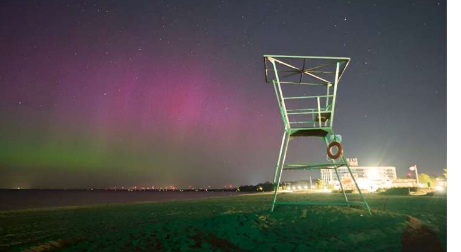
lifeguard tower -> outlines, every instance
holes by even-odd
[[[264,55],[265,71],[266,82],[273,85],[284,125],[284,132],[274,176],[274,193],[270,211],[273,212],[275,205],[325,205],[348,206],[362,206],[371,214],[369,206],[358,185],[344,156],[341,144],[341,136],[335,134],[332,128],[335,114],[336,97],[339,82],[350,61],[350,58],[340,57],[294,56],[272,55]],[[277,195],[283,171],[298,170],[318,170],[321,169],[333,169],[338,177],[340,185],[344,198],[344,202],[305,201],[289,202],[277,202]],[[285,163],[289,141],[297,137],[322,137],[327,147],[327,161],[320,163]],[[346,166],[362,201],[349,201],[336,168]]]

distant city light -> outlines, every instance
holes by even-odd
[[[437,185],[439,186],[436,186],[436,190],[440,192],[443,192],[444,190],[444,189],[441,185]]]

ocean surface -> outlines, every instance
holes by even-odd
[[[120,191],[98,190],[91,191],[89,190],[0,190],[0,211],[25,209],[54,207],[71,206],[97,205],[106,204],[157,201],[179,200],[229,196],[242,194],[237,192],[220,192],[212,191],[208,192],[200,191],[197,192],[193,191],[184,192],[176,191]]]

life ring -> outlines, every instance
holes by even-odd
[[[341,144],[338,142],[334,142],[336,141],[329,143],[327,150],[327,155],[332,159],[337,159],[343,155],[343,150]],[[333,155],[332,150],[335,146],[338,150],[336,154],[334,154]]]

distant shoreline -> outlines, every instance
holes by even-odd
[[[214,197],[221,197],[245,194],[234,190],[155,190],[98,190],[100,189],[89,190],[71,189],[73,190],[53,189],[24,189],[19,190],[15,189],[10,189],[6,190],[2,189],[0,192],[0,211],[4,211],[30,209],[51,208],[60,207],[75,207],[93,205],[122,204],[145,202],[156,202],[176,200],[199,199]]]
[[[28,189],[24,189],[4,188],[0,188],[0,191],[112,191],[116,192],[123,191],[131,192],[133,191],[140,192],[144,191],[149,192],[236,192],[239,190],[236,188],[229,188],[231,189],[223,188],[215,188],[183,189],[128,189],[99,189],[101,188],[95,189],[52,189],[54,188],[48,189],[49,188],[43,189],[36,188]]]

